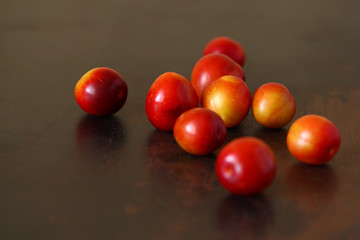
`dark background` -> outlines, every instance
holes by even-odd
[[[244,1],[226,0],[222,1],[108,0],[100,1],[86,0],[1,0],[0,5],[0,239],[360,239],[360,164],[359,160],[360,110],[360,60],[359,1],[322,0],[306,1]],[[333,160],[324,166],[313,167],[302,164],[292,157],[286,148],[285,139],[289,125],[279,130],[265,129],[255,122],[251,114],[237,127],[228,130],[227,142],[239,136],[256,136],[267,142],[273,149],[278,165],[277,176],[272,185],[261,194],[253,197],[235,197],[226,192],[217,181],[214,171],[215,155],[198,157],[185,153],[175,142],[171,133],[156,131],[147,120],[144,108],[146,94],[153,81],[163,72],[174,71],[190,78],[193,65],[201,56],[203,48],[210,39],[224,34],[241,42],[247,53],[245,68],[247,82],[252,93],[263,83],[274,81],[282,83],[289,88],[297,102],[296,118],[309,113],[324,115],[336,124],[342,136],[342,146]],[[76,104],[73,93],[76,82],[86,71],[99,66],[111,67],[121,73],[127,82],[129,93],[125,106],[112,117],[98,118],[87,115]]]

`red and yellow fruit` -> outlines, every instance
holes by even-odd
[[[252,103],[252,113],[256,121],[262,125],[269,128],[280,128],[284,126],[290,122],[294,116],[296,111],[296,103],[293,97],[287,88],[283,85],[279,83],[271,82],[272,83],[267,83],[259,87],[255,92],[253,96]]]
[[[76,101],[81,108],[86,112],[92,115],[99,116],[104,116],[111,115],[119,111],[126,102],[128,89],[125,81],[119,73],[112,69],[104,67],[98,67],[100,68],[95,68],[85,73],[77,83],[75,87],[75,92],[74,92]]]
[[[146,98],[145,107],[146,114],[149,120],[154,127],[160,130],[168,131],[172,131],[176,119],[184,112],[192,108],[198,107],[199,103],[199,100],[197,95],[189,80],[179,74],[172,72],[166,72],[159,76],[153,83],[149,90]]]
[[[331,121],[324,117],[317,115],[306,115],[294,121],[289,130],[287,136],[287,145],[291,154],[300,161],[312,165],[321,165],[331,160],[335,155],[340,147],[341,139],[339,131]]]
[[[261,192],[269,186],[273,182],[276,172],[276,164],[273,152],[267,144],[258,138],[250,137],[242,137],[234,140],[224,146],[218,155],[215,166],[216,173],[219,180],[223,187],[233,194],[246,195],[253,195]]]
[[[235,40],[228,37],[222,36],[213,39],[209,42],[206,45],[203,52],[203,56],[204,56],[211,53],[220,53],[228,56],[234,60],[236,62],[242,66],[244,66],[245,60],[245,52],[243,47],[240,43]]]
[[[226,138],[226,128],[221,118],[214,112],[210,110],[203,108],[195,108],[185,112],[176,120],[173,133],[176,141],[183,149],[189,153],[197,155],[206,155],[211,153],[221,146],[224,142]]]
[[[210,82],[214,81],[223,76],[228,75],[232,75],[236,76],[245,81],[245,75],[244,71],[241,66],[229,57],[225,55],[216,53],[212,53],[204,56],[198,60],[193,69],[191,77],[191,82],[198,95],[200,100],[203,91]]]
[[[222,118],[226,127],[233,127],[237,125],[245,118],[249,111],[251,104],[251,94],[249,89],[246,83],[239,78],[231,75],[227,75],[219,78],[219,79],[212,82],[206,87],[202,95],[201,102],[202,106],[215,112]]]

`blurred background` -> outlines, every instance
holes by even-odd
[[[360,200],[358,162],[359,147],[360,59],[359,2],[354,0],[276,1],[226,0],[222,1],[108,0],[100,1],[86,0],[64,1],[26,0],[1,0],[0,6],[0,239],[274,239],[356,239],[360,237],[360,212],[355,207]],[[324,167],[316,168],[297,163],[287,150],[285,142],[288,126],[280,130],[270,130],[260,127],[250,114],[239,126],[228,131],[228,141],[239,136],[252,135],[265,140],[273,149],[278,162],[278,173],[275,182],[263,194],[252,197],[236,197],[227,193],[217,182],[213,166],[217,154],[198,158],[187,154],[178,147],[171,134],[157,131],[148,122],[144,109],[146,94],[152,83],[162,72],[173,71],[190,78],[192,69],[207,42],[220,35],[228,36],[240,42],[246,51],[246,62],[244,68],[248,85],[252,93],[262,84],[268,82],[279,82],[288,87],[297,102],[296,118],[310,112],[326,116],[337,125],[342,136],[342,145],[334,160]],[[125,106],[112,117],[99,119],[87,115],[76,104],[73,94],[75,84],[86,71],[99,66],[110,67],[119,72],[128,83],[129,93]]]

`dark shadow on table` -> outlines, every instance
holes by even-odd
[[[76,130],[75,135],[78,147],[83,157],[90,159],[96,159],[96,161],[103,161],[116,160],[116,156],[119,151],[122,147],[127,137],[127,133],[125,128],[121,120],[115,116],[103,117],[98,117],[89,115],[85,115],[79,120]]]
[[[165,184],[170,184],[170,187],[177,191],[193,194],[198,194],[203,191],[211,191],[216,183],[216,177],[214,169],[214,165],[216,157],[215,154],[200,156],[193,155],[186,152],[176,143],[172,132],[166,132],[155,130],[149,135],[147,140],[146,153],[146,164],[153,180],[159,181]]]
[[[273,222],[274,216],[272,206],[268,198],[265,195],[259,194],[252,196],[244,196],[228,195],[219,203],[216,215],[216,223],[217,227],[224,239],[262,239],[266,234]]]
[[[335,171],[331,165],[313,166],[298,162],[290,166],[285,176],[286,180],[284,181],[285,185],[285,193],[289,199],[293,199],[297,203],[296,206],[300,209],[304,209],[308,213],[320,211],[330,203],[336,194],[338,187],[338,177]]]

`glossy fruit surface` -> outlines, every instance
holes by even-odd
[[[252,103],[252,112],[254,117],[257,122],[266,127],[271,128],[280,128],[284,126],[290,122],[294,116],[296,111],[296,103],[293,97],[287,88],[283,85],[279,83],[271,82],[272,83],[267,83],[259,87],[255,92],[253,96]]]
[[[184,112],[192,108],[198,107],[199,103],[199,100],[197,95],[189,80],[179,74],[172,72],[166,72],[159,76],[153,83],[149,90],[146,98],[145,107],[146,114],[149,120],[154,127],[160,130],[168,131],[172,131],[176,119]]]
[[[203,90],[209,83],[216,80],[221,77],[225,75],[233,75],[238,77],[245,81],[245,74],[241,66],[229,57],[225,55],[216,53],[212,53],[204,56],[198,60],[193,69],[191,77],[191,82],[199,97],[200,98]]]
[[[233,140],[224,146],[218,155],[215,166],[217,176],[223,187],[233,194],[246,195],[253,195],[261,192],[271,184],[276,174],[276,162],[272,151],[268,145],[260,139],[253,137],[242,137]]]
[[[215,112],[222,118],[226,127],[233,127],[237,125],[245,118],[249,111],[251,104],[251,94],[249,89],[246,83],[239,78],[231,75],[227,75],[219,78],[219,79],[212,82],[204,89],[201,100],[201,104],[202,106]]]
[[[112,69],[104,67],[98,67],[100,68],[95,68],[85,73],[77,83],[75,87],[75,98],[79,106],[86,112],[92,115],[99,116],[104,116],[111,115],[115,113],[120,110],[125,103],[127,98],[128,91],[126,82],[120,74]]]
[[[195,108],[185,112],[176,120],[173,133],[176,141],[183,149],[189,153],[197,155],[206,155],[211,153],[221,146],[224,142],[226,138],[226,128],[221,118],[217,114],[210,110],[203,108]]]
[[[321,165],[331,160],[337,152],[340,146],[341,140],[339,131],[331,121],[324,117],[317,115],[306,115],[294,121],[289,130],[287,136],[287,145],[290,152],[293,156],[302,162],[313,165]]]
[[[240,43],[235,40],[228,37],[222,36],[213,39],[206,45],[203,52],[203,56],[204,56],[211,53],[220,53],[228,56],[234,60],[236,62],[242,66],[244,66],[245,60],[245,52],[243,47]]]

